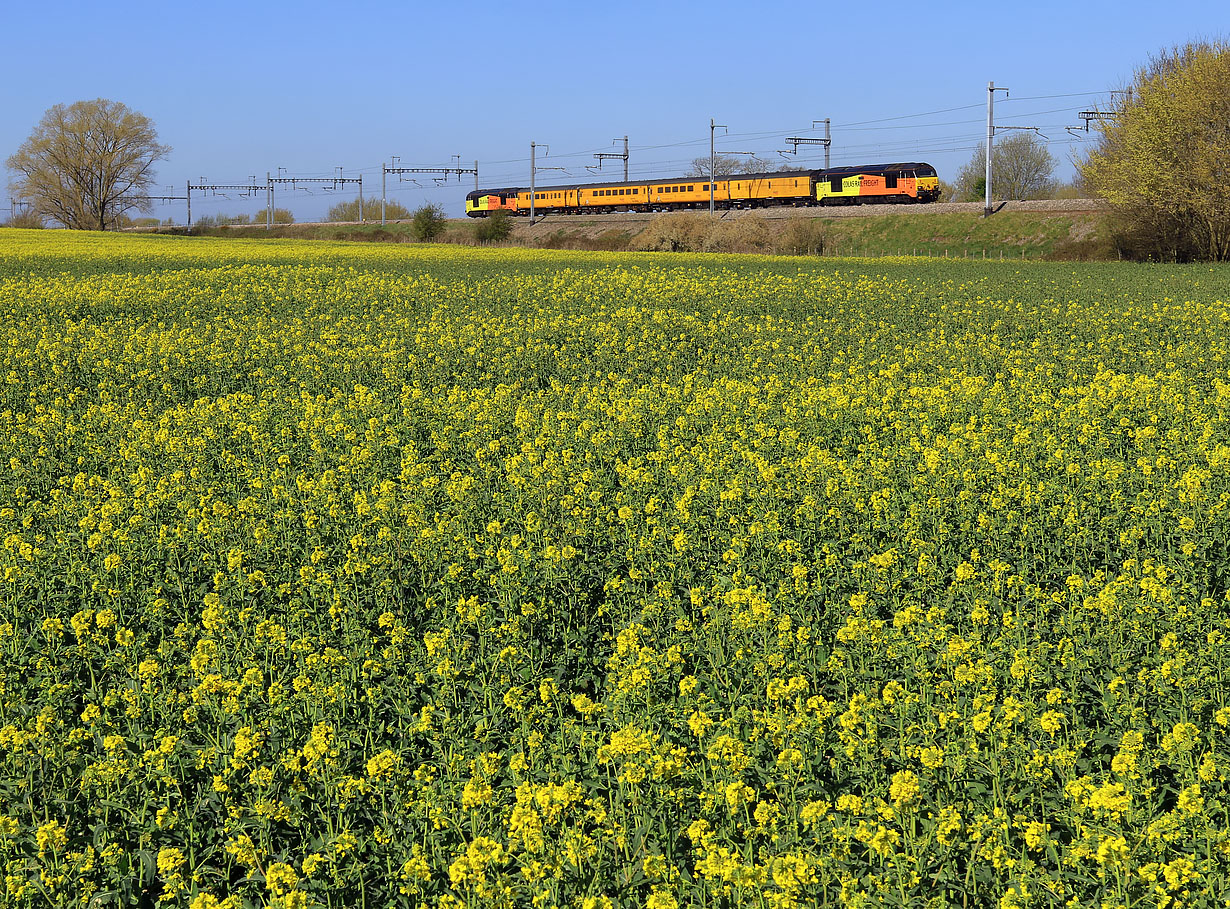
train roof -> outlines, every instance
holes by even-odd
[[[931,165],[921,162],[898,162],[900,163],[870,164],[822,169],[805,169],[716,175],[715,180],[738,180],[781,179],[805,176],[825,179],[829,176],[847,176],[869,172],[925,170],[935,172]],[[542,185],[533,187],[535,192],[559,191],[655,185],[673,185],[708,180],[708,175],[693,175],[684,177],[652,178],[626,181],[618,180],[596,182]],[[470,191],[465,198],[470,199],[489,194],[509,195],[529,191],[528,186]]]
[[[819,172],[835,176],[846,176],[868,172],[926,170],[935,171],[932,166],[923,162],[898,162],[897,163],[867,164],[830,168]]]
[[[692,175],[683,177],[651,178],[625,181],[619,180],[581,183],[538,185],[534,187],[534,192],[655,185],[668,185],[701,182],[709,180],[708,175]],[[761,172],[739,174],[716,175],[715,180],[730,179],[780,179],[810,175],[818,172],[810,169]],[[530,191],[528,186],[522,186],[499,189],[482,189],[468,193],[467,198],[490,194],[505,194]]]

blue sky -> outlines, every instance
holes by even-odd
[[[831,119],[833,165],[893,160],[928,160],[950,179],[985,133],[986,82],[1009,86],[1010,98],[996,97],[997,123],[1041,127],[1067,178],[1081,146],[1063,127],[1078,124],[1077,111],[1106,100],[1153,51],[1195,38],[1230,35],[1230,8],[1219,2],[1119,3],[801,3],[538,2],[370,3],[50,3],[8,3],[3,14],[6,36],[0,56],[0,161],[14,152],[49,106],[98,96],[118,100],[150,117],[173,154],[159,167],[159,183],[181,194],[186,181],[236,182],[283,168],[291,176],[363,175],[365,197],[379,199],[381,165],[395,155],[406,166],[470,166],[478,159],[482,186],[526,185],[531,140],[550,147],[538,164],[567,170],[540,172],[539,183],[585,181],[595,152],[620,150],[611,141],[629,135],[632,177],[681,174],[693,158],[708,154],[710,116],[729,128],[718,136],[718,151],[751,152],[781,162],[787,135],[823,135],[812,120]],[[389,177],[389,196],[412,208],[431,201],[458,215],[473,180],[401,182]],[[298,192],[278,196],[303,221],[320,216],[344,193]],[[255,212],[264,201],[235,196],[194,199],[194,214]],[[821,148],[798,155],[802,167],[823,164]],[[183,203],[157,211],[183,221]],[[607,160],[601,173],[622,173],[621,163]]]

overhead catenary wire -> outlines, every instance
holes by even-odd
[[[979,119],[952,119],[929,122],[916,122],[925,118],[977,109],[981,104],[964,104],[852,121],[832,120],[832,129],[841,135],[841,141],[834,144],[834,165],[843,166],[878,157],[887,159],[928,154],[951,154],[978,148],[980,139],[974,132],[931,134],[947,127],[973,126]],[[667,155],[655,159],[652,152],[704,148],[708,139],[701,135],[628,147],[635,160],[628,168],[628,179],[652,179],[677,176],[692,166],[694,160]],[[775,150],[783,135],[814,133],[820,128],[814,123],[730,132],[726,140],[741,147],[764,139],[767,145],[752,152],[765,160],[776,160]],[[1025,96],[1001,100],[1000,105],[1012,104],[1012,118],[1031,118],[1069,112],[1068,107],[1022,110],[1031,102],[1072,98],[1094,99],[1109,93],[1106,89]],[[525,181],[528,157],[510,157],[484,162],[484,182],[493,185],[517,185]],[[568,181],[584,182],[592,177],[571,172],[584,170],[584,165],[571,162],[610,150],[609,144],[551,154],[553,159],[568,167]],[[449,190],[437,187],[390,188],[389,195],[403,195],[409,192],[434,198]],[[286,180],[324,179],[332,174],[320,170],[284,171]],[[351,174],[376,175],[384,166],[384,161],[346,169]],[[1063,138],[1044,140],[1048,146],[1071,145],[1079,140],[1066,134]],[[814,163],[809,155],[799,155],[798,162],[801,169]],[[1062,133],[1063,124],[1041,124]],[[867,142],[858,139],[881,135],[885,138]],[[903,134],[900,139],[889,138],[895,131]]]

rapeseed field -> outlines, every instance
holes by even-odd
[[[1230,642],[1230,273],[1224,269],[610,255],[6,233],[0,236],[0,869],[4,906],[377,907],[1050,907],[1225,906],[1230,895]]]

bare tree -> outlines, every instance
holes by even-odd
[[[52,107],[45,114],[31,135],[5,164],[19,176],[10,185],[15,194],[31,202],[33,211],[73,229],[106,230],[116,227],[120,216],[131,210],[149,211],[151,206],[147,196],[154,179],[153,165],[170,154],[171,147],[159,144],[152,120],[120,103],[101,98]]]
[[[1057,162],[1043,141],[1032,132],[1016,132],[994,144],[992,153],[993,190],[997,198],[1018,200],[1047,198],[1054,192],[1056,185],[1052,175]],[[957,201],[981,201],[985,194],[985,143],[979,143],[975,153],[958,174],[954,188]]]
[[[736,157],[717,155],[713,160],[713,172],[715,176],[727,176],[747,172],[747,163]],[[685,176],[692,177],[708,177],[710,173],[710,159],[707,155],[693,159]]]
[[[333,222],[359,222],[360,200],[356,197],[351,200],[337,203],[328,210],[326,220]],[[412,212],[399,202],[389,199],[385,205],[385,216],[387,220],[409,220],[412,216]],[[381,199],[377,197],[375,199],[367,198],[362,205],[365,220],[381,220]]]

